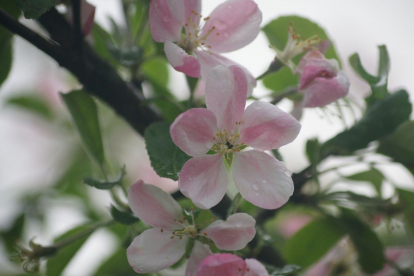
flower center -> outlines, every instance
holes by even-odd
[[[197,26],[189,16],[185,25],[186,29],[190,31],[186,31],[185,36],[183,33],[183,37],[180,43],[183,48],[188,54],[192,54],[193,50],[198,48],[211,54],[213,54],[208,50],[212,48],[210,45],[206,45],[205,42],[208,36],[215,30],[215,25],[207,32],[208,33],[201,38],[199,35],[205,24],[201,26],[201,24]],[[200,17],[200,22],[203,17],[193,10],[192,13],[195,17]],[[202,20],[206,22],[211,18],[207,17]],[[217,31],[216,35],[220,35]]]
[[[233,153],[238,152],[247,147],[248,146],[243,143],[239,143],[240,139],[239,128],[240,122],[236,122],[236,129],[229,135],[227,131],[224,129],[223,131],[219,130],[213,138],[216,142],[211,149],[212,150],[217,153],[223,154],[225,157],[228,163],[231,164],[233,155]]]

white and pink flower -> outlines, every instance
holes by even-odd
[[[194,157],[185,163],[179,175],[179,187],[182,193],[193,201],[195,205],[201,208],[208,209],[217,204],[225,195],[229,181],[226,165],[231,169],[231,176],[235,184],[244,198],[257,206],[267,209],[275,209],[285,204],[293,192],[293,184],[290,173],[286,168],[283,163],[262,151],[278,148],[293,141],[299,133],[301,125],[291,116],[270,103],[259,101],[253,103],[245,109],[247,89],[247,79],[242,69],[234,65],[229,67],[217,66],[211,70],[207,80],[205,94],[207,108],[197,108],[191,109],[178,116],[169,129],[174,143],[189,155]],[[240,151],[249,146],[255,150]]]
[[[171,65],[178,71],[182,72],[191,77],[206,79],[210,69],[218,65],[228,66],[236,63],[219,54],[230,52],[242,48],[254,40],[259,34],[262,15],[255,2],[251,0],[229,0],[219,6],[207,17],[202,20],[201,11],[201,0],[151,0],[149,14],[149,25],[152,36],[156,42],[164,42],[165,53]],[[250,93],[256,83],[255,78],[244,68],[248,77]],[[204,25],[200,26],[200,21],[204,21]],[[184,26],[185,34],[181,32]]]
[[[222,254],[217,254],[211,255],[205,258],[200,264],[198,268],[197,273],[193,276],[210,276],[214,275],[225,276],[270,276],[265,268],[261,263],[254,259],[248,259],[244,260],[237,256],[230,254],[224,253]]]
[[[255,220],[249,215],[242,213],[237,213],[228,217],[226,221],[219,220],[202,229],[192,221],[191,223],[184,218],[182,208],[169,194],[154,185],[146,184],[140,180],[130,188],[128,197],[129,205],[134,214],[144,222],[154,228],[146,230],[135,238],[127,250],[127,257],[130,264],[135,271],[139,273],[152,273],[169,267],[181,259],[185,252],[187,243],[190,238],[196,238],[200,236],[210,238],[220,250],[239,250],[245,247],[255,236]],[[193,262],[197,264],[196,260],[205,257],[207,251],[199,241],[196,241],[196,246],[194,250]],[[195,269],[190,266],[190,271]]]
[[[303,94],[303,98],[299,101],[295,103],[294,111],[292,112],[296,118],[300,118],[303,108],[308,107],[322,107],[348,95],[350,83],[348,78],[344,72],[339,70],[339,65],[337,60],[333,59],[326,59],[322,53],[315,50],[311,50],[303,56],[295,71],[300,75],[300,81],[299,92]]]

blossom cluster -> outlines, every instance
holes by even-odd
[[[166,57],[174,69],[194,78],[201,78],[205,84],[205,108],[192,108],[179,115],[170,126],[170,132],[173,142],[184,152],[193,158],[185,163],[180,172],[178,182],[180,191],[200,209],[210,209],[219,203],[227,192],[229,183],[234,183],[244,199],[263,209],[276,209],[285,204],[293,193],[294,189],[291,173],[282,162],[266,152],[292,142],[299,134],[301,126],[298,121],[303,107],[321,107],[347,95],[349,82],[335,60],[327,60],[322,53],[312,48],[313,43],[303,43],[290,31],[288,43],[284,51],[277,51],[277,58],[301,77],[298,90],[303,96],[296,102],[292,115],[265,101],[256,101],[246,107],[246,101],[257,81],[249,71],[220,54],[239,49],[253,41],[259,33],[262,15],[254,0],[229,0],[220,5],[207,17],[201,16],[201,0],[151,0],[149,11],[149,27],[154,41],[163,42]],[[184,255],[188,255],[186,276],[223,275],[269,275],[264,266],[255,259],[243,259],[235,255],[219,252],[241,250],[253,239],[256,233],[254,218],[244,213],[235,213],[222,220],[199,222],[190,209],[190,216],[186,216],[182,208],[170,195],[154,185],[147,184],[140,180],[130,188],[128,200],[131,210],[143,222],[151,227],[135,238],[127,250],[128,261],[137,273],[153,273],[169,267],[178,262]],[[297,66],[290,59],[304,51],[308,51]],[[214,254],[208,245],[213,245],[219,253]]]

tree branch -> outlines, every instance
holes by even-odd
[[[153,122],[162,120],[159,114],[151,108],[143,103],[142,98],[139,97],[142,93],[141,89],[129,84],[122,80],[114,69],[105,61],[101,57],[97,56],[87,43],[83,42],[83,55],[78,51],[72,47],[73,33],[70,26],[62,16],[53,8],[49,11],[40,17],[39,21],[49,33],[54,41],[48,41],[38,34],[34,32],[0,9],[0,24],[12,32],[20,36],[57,61],[59,65],[66,68],[78,78],[79,82],[83,84],[85,89],[92,94],[98,97],[109,105],[135,129],[139,133],[143,135],[145,128]]]

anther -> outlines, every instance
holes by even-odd
[[[193,211],[194,209],[194,207],[191,207],[190,210]]]
[[[216,35],[220,35],[220,33],[216,33]]]
[[[210,17],[206,17],[205,19],[204,17],[204,21],[206,21],[210,19]]]
[[[250,270],[251,269],[247,267],[246,270],[247,271],[249,272]]]
[[[208,234],[207,233],[203,233],[204,236],[208,236]]]
[[[162,227],[160,231],[163,232],[164,230]]]
[[[241,272],[243,270],[240,268],[238,268],[238,271]]]
[[[178,221],[181,223],[183,223],[183,221],[181,220]]]
[[[171,236],[170,239],[173,239],[174,237],[175,236]]]
[[[182,240],[182,236],[180,236],[180,240]]]

